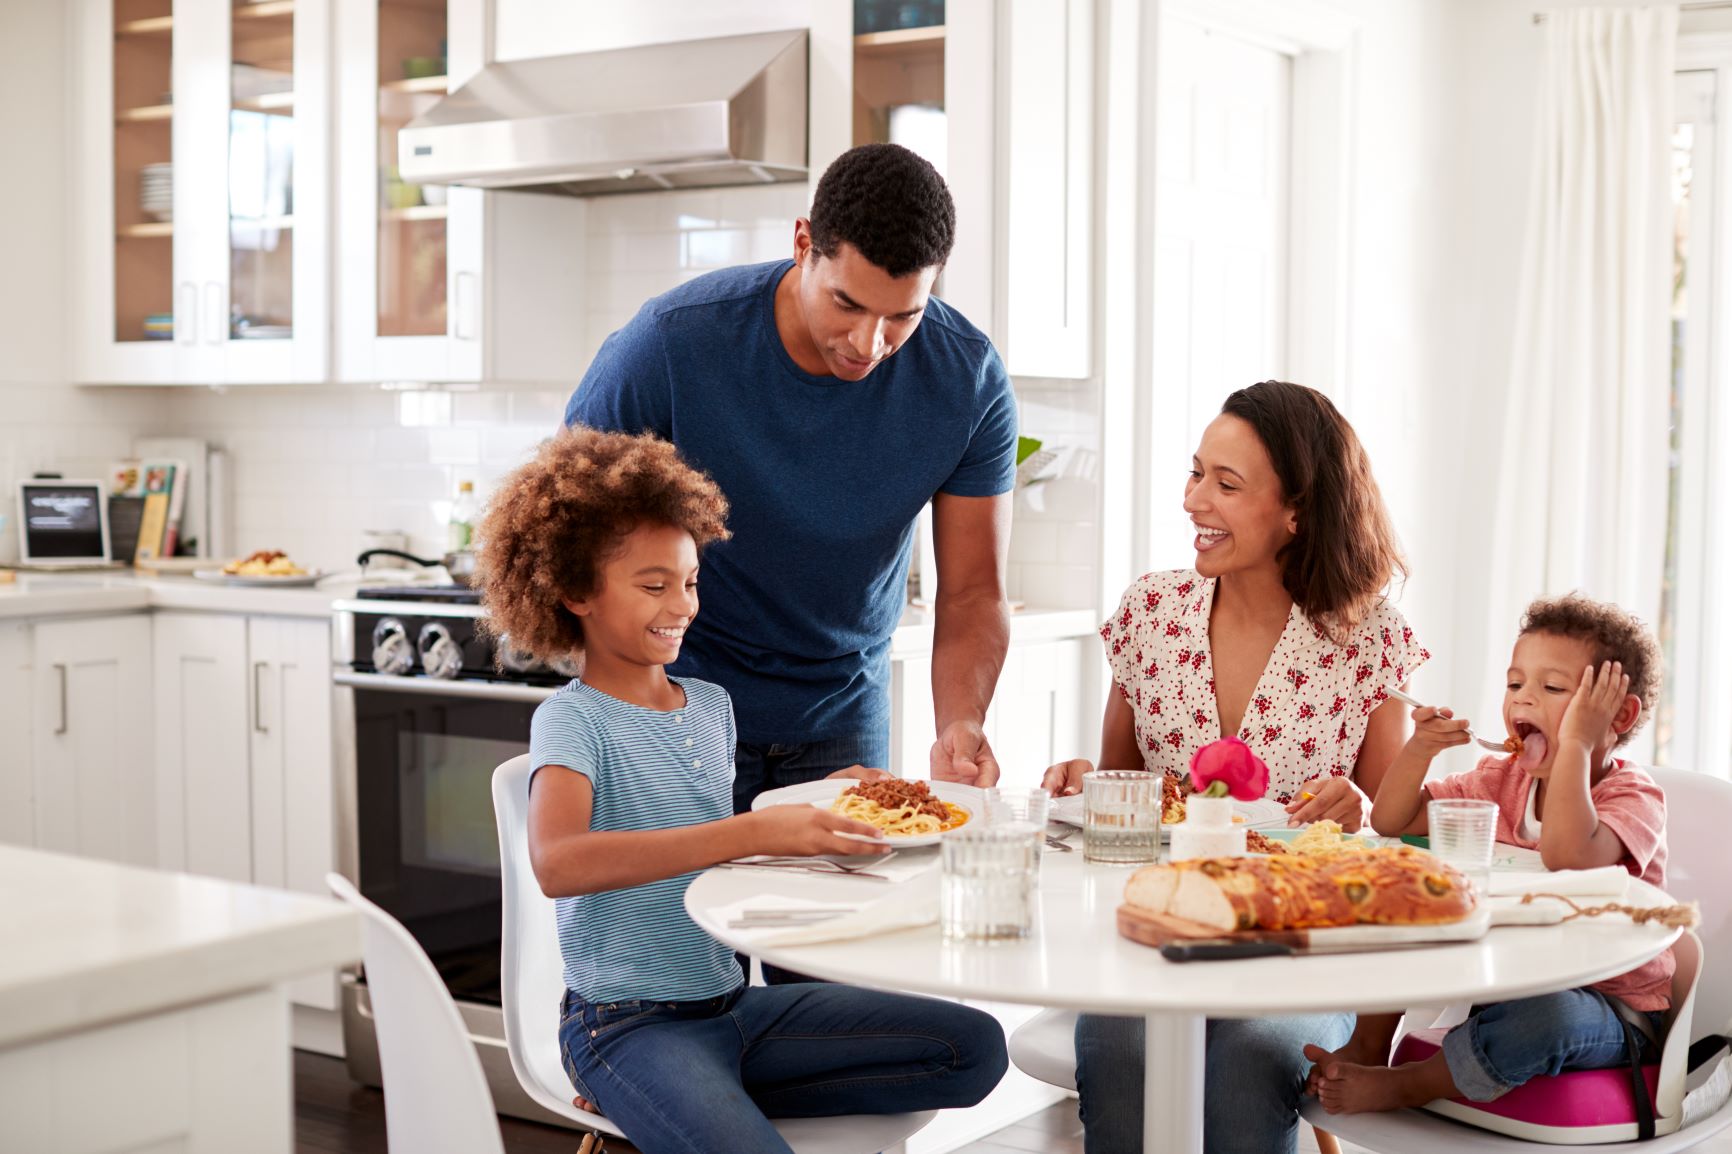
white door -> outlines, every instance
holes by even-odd
[[[247,730],[249,707],[245,619],[206,613],[158,613],[153,622],[159,863],[164,868],[241,882],[252,882],[251,795]]]
[[[1181,505],[1184,469],[1202,431],[1230,392],[1256,382],[1285,376],[1287,360],[1287,255],[1290,194],[1291,60],[1286,55],[1232,38],[1178,17],[1165,16],[1160,31],[1155,229],[1156,233],[1150,461],[1150,563],[1155,569],[1188,563],[1190,535]]]
[[[31,629],[26,623],[0,624],[0,732],[9,736],[8,747],[0,759],[0,843],[29,847],[35,844],[30,738],[32,730],[31,691]]]
[[[252,880],[258,884],[313,894],[324,893],[323,875],[335,868],[333,718],[330,623],[324,620],[253,617],[247,620],[248,682],[253,694],[249,740],[252,771]],[[292,1001],[331,1011],[337,1007],[336,975],[329,973],[306,977],[289,985]]]
[[[37,845],[41,848],[145,866],[156,865],[155,791],[150,682],[151,626],[146,615],[39,623],[33,628],[34,723],[32,729]]]

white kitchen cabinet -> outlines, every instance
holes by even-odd
[[[7,748],[0,758],[0,843],[29,847],[34,845],[34,808],[30,733],[32,724],[31,631],[27,623],[9,622],[0,625],[0,732],[7,736]]]
[[[1088,754],[1081,744],[1085,726],[1087,660],[1090,652],[1085,638],[1056,639],[1011,644],[983,727],[1001,767],[1001,784],[1007,788],[1036,787],[1049,764]],[[935,737],[931,655],[923,652],[894,660],[892,666],[891,770],[903,777],[925,778],[929,775],[931,746]]]
[[[490,5],[483,0],[351,0],[338,8],[337,66],[339,225],[338,376],[353,381],[568,381],[581,365],[585,202],[567,197],[404,184],[397,177],[397,131],[483,66],[490,37]]]
[[[74,354],[76,380],[87,383],[188,384],[314,382],[329,378],[331,333],[331,0],[78,0],[72,7],[75,85],[74,202]]]
[[[154,621],[160,864],[166,868],[319,895],[326,893],[322,878],[335,865],[330,626],[327,620],[164,611]],[[337,1008],[334,974],[305,977],[290,986],[294,1002],[328,1011]]]
[[[155,785],[152,750],[151,671],[151,626],[147,617],[143,614],[36,623],[32,627],[32,724],[30,728],[35,844],[40,848],[147,866],[156,864]]]

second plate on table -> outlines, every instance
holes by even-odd
[[[855,778],[824,778],[817,781],[766,791],[754,799],[752,809],[756,811],[773,805],[792,804],[806,804],[828,809],[842,791],[860,783]],[[977,787],[947,782],[927,782],[932,794],[940,800],[968,810],[970,823],[980,818],[984,809],[984,795]],[[900,848],[936,845],[942,837],[942,832],[910,836],[890,836],[886,840]]]
[[[278,576],[229,574],[218,568],[196,570],[193,575],[197,580],[240,587],[271,588],[296,588],[311,587],[328,574],[321,570],[311,570],[303,574]]]

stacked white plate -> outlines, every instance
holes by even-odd
[[[170,221],[173,216],[173,163],[159,163],[143,166],[140,171],[139,208],[144,215],[158,221]]]

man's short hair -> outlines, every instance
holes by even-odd
[[[929,162],[903,146],[891,144],[864,144],[842,154],[827,169],[817,185],[810,216],[811,244],[821,256],[834,257],[841,243],[851,244],[871,263],[897,278],[946,263],[954,242],[956,208],[943,179]]]

